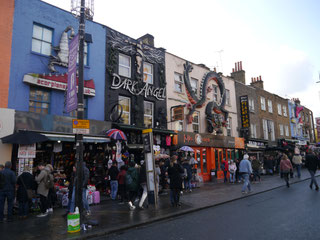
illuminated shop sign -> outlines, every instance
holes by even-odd
[[[249,118],[248,97],[247,95],[243,96],[240,96],[240,106],[241,116],[242,128],[244,128],[248,129],[250,126]]]

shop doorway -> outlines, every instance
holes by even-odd
[[[209,181],[210,179],[210,171],[211,167],[210,160],[210,155],[208,149],[208,148],[194,148],[195,158],[198,162],[198,172],[202,177],[204,182],[205,181]]]

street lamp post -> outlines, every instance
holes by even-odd
[[[77,99],[78,97],[77,116],[78,119],[84,119],[84,99],[83,95],[84,83],[84,47],[85,25],[85,16],[92,20],[93,14],[93,0],[71,0],[71,12],[79,18],[79,54],[78,77],[78,92]],[[77,183],[76,187],[75,198],[76,206],[78,206],[80,211],[80,222],[83,222],[83,205],[82,192],[84,191],[83,186],[83,134],[76,134],[75,138],[76,140],[76,157],[77,161],[76,168]]]

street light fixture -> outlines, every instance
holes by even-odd
[[[73,15],[79,19],[79,32],[78,30],[79,38],[79,54],[78,77],[78,92],[77,99],[78,97],[77,116],[78,119],[84,119],[84,99],[83,95],[84,85],[84,49],[85,23],[85,18],[92,20],[93,18],[93,10],[94,0],[71,0],[71,11]],[[82,183],[83,175],[83,134],[76,134],[76,156],[77,162],[76,166],[77,172],[76,171],[77,181],[76,190],[75,194],[75,198],[76,206],[78,206],[80,211],[80,222],[83,222],[83,208],[82,197],[83,187]]]

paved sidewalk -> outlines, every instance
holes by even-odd
[[[181,198],[182,206],[177,208],[170,207],[169,195],[160,195],[159,208],[150,207],[144,210],[129,211],[127,204],[121,205],[115,201],[107,200],[96,206],[91,206],[92,214],[91,218],[99,221],[99,225],[94,227],[89,231],[73,234],[67,234],[67,220],[63,217],[64,209],[55,209],[54,213],[50,216],[42,218],[38,218],[33,215],[25,220],[15,220],[14,222],[0,223],[0,234],[2,240],[8,239],[12,240],[17,239],[86,239],[104,235],[136,227],[174,217],[214,206],[271,190],[277,188],[286,186],[284,180],[276,176],[262,176],[262,182],[258,183],[252,184],[253,193],[242,195],[241,190],[242,184],[214,183],[204,183],[201,187],[196,189],[191,193],[185,193]],[[301,179],[295,178],[289,180],[292,183],[303,181],[310,177],[308,172],[304,168]],[[306,188],[310,184],[306,182]]]

